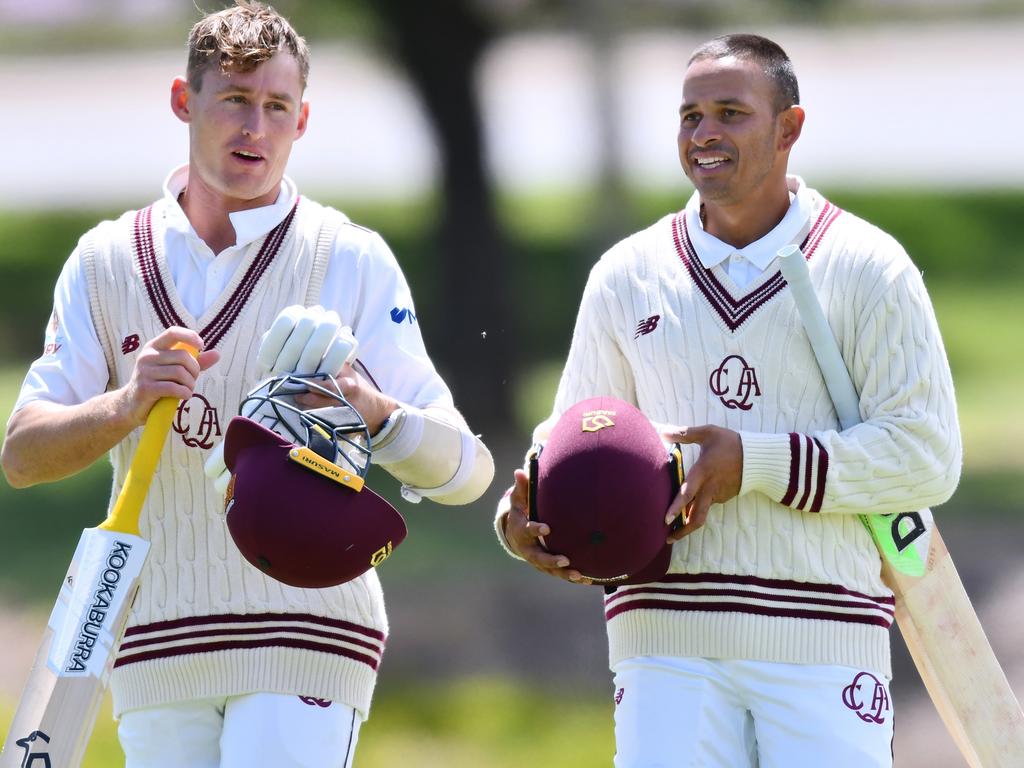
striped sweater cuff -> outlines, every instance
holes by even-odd
[[[823,502],[829,459],[828,452],[818,440],[810,436],[796,433],[782,434],[769,434],[741,432],[743,451],[743,465],[741,493],[757,491],[782,504],[801,511],[820,512]]]

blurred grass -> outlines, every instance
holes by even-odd
[[[604,702],[591,695],[582,699],[557,690],[530,689],[507,680],[470,679],[448,684],[392,689],[382,688],[370,718],[360,735],[357,763],[364,767],[416,766],[420,768],[448,768],[452,766],[472,766],[480,768],[518,768],[556,763],[563,768],[591,768],[610,765],[614,751],[610,694]]]
[[[355,762],[362,768],[393,768],[398,765],[419,768],[519,768],[557,763],[560,768],[593,768],[610,765],[614,751],[611,701],[592,694],[581,696],[561,691],[530,688],[506,680],[471,678],[450,683],[386,688],[383,684],[376,695],[370,719],[361,727]],[[124,763],[107,694],[85,757],[82,768],[110,768]],[[8,723],[13,716],[14,700],[0,700],[0,722]],[[7,735],[0,731],[0,741]]]
[[[1024,441],[1018,438],[1024,431],[1024,409],[1020,397],[1020,383],[1024,374],[1024,346],[1021,342],[1021,332],[1024,327],[1024,304],[1021,300],[1022,281],[994,281],[982,290],[975,290],[958,282],[927,280],[943,335],[953,374],[964,441],[965,465],[968,470],[1014,470],[1020,475],[1024,473]]]

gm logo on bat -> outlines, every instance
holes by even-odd
[[[52,768],[50,758],[48,752],[32,752],[32,744],[38,739],[49,744],[50,738],[46,733],[37,730],[22,738],[16,741],[16,744],[25,750],[25,754],[22,759],[21,768]]]

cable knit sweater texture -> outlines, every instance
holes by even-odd
[[[142,513],[141,532],[151,543],[150,554],[112,677],[115,713],[172,701],[264,691],[299,694],[340,701],[367,714],[388,629],[381,588],[374,569],[350,583],[321,591],[292,588],[268,578],[241,558],[226,529],[222,501],[204,476],[203,463],[244,396],[260,380],[255,357],[261,336],[252,329],[268,328],[282,307],[297,303],[316,303],[334,234],[352,241],[352,258],[368,260],[364,241],[376,235],[352,225],[340,214],[301,198],[292,213],[265,237],[254,241],[224,294],[201,318],[192,318],[178,299],[161,250],[164,202],[101,225],[82,239],[81,250],[88,269],[93,319],[108,358],[112,389],[125,382],[132,372],[135,347],[127,338],[153,338],[171,324],[200,329],[208,347],[218,348],[222,356],[216,367],[200,377],[195,393],[179,409]],[[121,486],[141,431],[137,430],[112,451],[114,497]]]
[[[597,395],[612,395],[634,403],[655,423],[681,425],[717,424],[740,432],[744,453],[740,496],[712,507],[706,525],[675,544],[669,574],[658,583],[621,587],[604,597],[612,665],[625,658],[652,655],[743,658],[794,663],[841,664],[891,676],[888,630],[893,620],[893,595],[881,581],[879,553],[857,515],[901,512],[941,503],[951,495],[959,476],[961,452],[952,379],[934,314],[920,274],[899,244],[885,233],[809,191],[812,213],[794,242],[803,246],[812,278],[860,396],[861,424],[842,433],[793,300],[775,261],[751,285],[739,290],[721,266],[703,267],[689,237],[686,212],[670,215],[616,245],[598,261],[588,279],[549,425],[575,402]],[[697,460],[697,447],[685,448],[687,466]]]

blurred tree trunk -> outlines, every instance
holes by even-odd
[[[586,251],[588,264],[625,235],[628,218],[621,131],[619,123],[618,76],[616,61],[619,32],[625,25],[621,15],[629,12],[622,9],[620,0],[570,0],[568,7],[570,19],[574,28],[579,30],[589,49],[595,97],[596,112],[590,126],[598,138],[598,155],[599,169],[592,220],[593,226],[588,227],[584,236],[588,239]]]
[[[492,186],[486,167],[483,127],[475,85],[478,60],[494,34],[489,22],[470,0],[438,0],[434,2],[408,2],[404,0],[375,0],[371,6],[385,23],[394,52],[418,90],[431,117],[442,163],[442,201],[437,235],[442,316],[428,320],[440,333],[431,333],[431,355],[442,370],[471,426],[476,430],[512,423],[511,375],[515,342],[506,252],[495,209]]]

